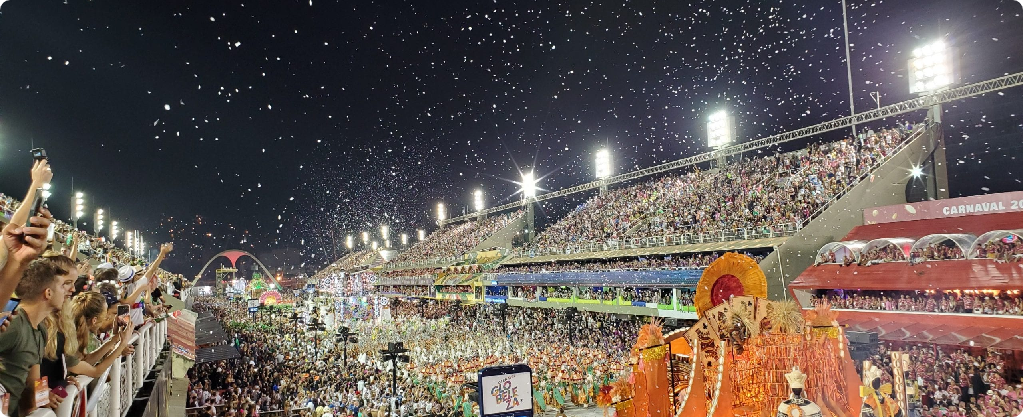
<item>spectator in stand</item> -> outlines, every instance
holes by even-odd
[[[480,222],[472,221],[439,229],[389,262],[393,263],[428,261],[463,255],[469,252],[478,246],[489,237],[523,216],[524,212],[520,210],[515,212],[488,218]]]
[[[595,196],[539,235],[534,248],[541,250],[566,251],[577,245],[620,241],[624,239],[728,231],[744,229],[735,239],[763,236],[786,224],[806,224],[816,212],[857,182],[897,148],[903,141],[903,133],[898,129],[881,131],[866,138],[858,153],[854,140],[849,139],[827,144],[815,144],[803,151],[735,162],[723,169],[710,172],[696,171],[679,176],[668,176]]]
[[[721,255],[717,252],[706,254],[680,254],[629,259],[594,259],[577,262],[557,262],[530,264],[502,265],[493,271],[497,273],[541,273],[597,271],[634,270],[665,270],[695,268],[701,268],[709,265]],[[746,253],[759,263],[766,255]]]
[[[17,287],[17,292],[21,299],[20,310],[12,319],[10,326],[0,334],[0,358],[3,358],[3,368],[0,372],[0,384],[11,397],[7,414],[12,417],[27,415],[33,411],[36,405],[34,391],[35,382],[40,378],[40,364],[46,343],[46,329],[41,325],[47,316],[60,310],[72,291],[77,272],[62,269],[49,260],[35,260],[30,263]]]
[[[1018,290],[988,292],[990,293],[948,291],[941,293],[933,293],[917,291],[847,291],[828,293],[817,297],[827,298],[835,308],[844,309],[949,313],[965,313],[999,315],[1023,315],[1023,298]]]

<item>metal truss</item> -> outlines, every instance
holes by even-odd
[[[728,156],[774,146],[787,142],[864,123],[932,107],[936,105],[990,93],[1005,89],[1023,85],[1023,71],[981,82],[942,91],[872,110],[807,127],[726,147],[715,151],[704,153],[643,169],[537,196],[534,200],[541,201],[561,197],[598,188],[604,185],[611,185],[719,159]],[[452,218],[441,222],[442,225],[459,222],[524,206],[527,201],[523,200]]]

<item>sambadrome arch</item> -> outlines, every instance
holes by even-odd
[[[232,268],[236,268],[237,260],[243,256],[247,256],[254,260],[266,276],[270,277],[277,286],[281,287],[280,283],[272,272],[268,270],[262,262],[252,254],[246,251],[240,250],[225,250],[210,258],[193,280],[193,285],[197,283],[200,278],[213,261],[222,256],[230,260]]]

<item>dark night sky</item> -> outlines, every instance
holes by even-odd
[[[510,1],[488,2],[169,1],[165,2],[12,0],[0,7],[0,191],[20,196],[25,190],[31,143],[48,149],[56,174],[51,208],[66,218],[71,183],[88,194],[90,209],[106,206],[125,227],[146,230],[151,243],[173,237],[179,246],[167,267],[193,274],[210,255],[228,247],[256,251],[267,264],[311,267],[327,262],[344,237],[388,222],[395,234],[430,227],[436,202],[447,201],[451,213],[460,214],[475,188],[483,186],[490,206],[514,199],[519,166],[535,166],[543,189],[556,190],[592,179],[592,153],[602,145],[612,149],[617,173],[705,151],[705,116],[723,107],[736,113],[741,140],[760,137],[844,116],[848,111],[840,1],[633,1],[603,2]],[[856,109],[875,107],[869,92],[880,92],[883,105],[909,98],[904,64],[913,48],[940,37],[957,48],[963,83],[1023,70],[1023,6],[1012,0],[850,1],[850,16]],[[1016,159],[1023,141],[1023,93],[1016,89],[947,106],[950,176],[954,196],[1021,189]],[[586,196],[547,203],[544,211],[554,217]]]

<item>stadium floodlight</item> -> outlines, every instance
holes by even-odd
[[[437,216],[438,222],[444,221],[446,218],[446,209],[444,205],[444,203],[438,203],[437,206]]]
[[[390,240],[388,239],[384,241],[384,247],[386,248],[390,248],[391,246]]]
[[[110,230],[110,234],[109,236],[112,242],[118,237],[119,228],[118,227],[118,222],[116,221],[112,221],[111,223]]]
[[[610,152],[606,149],[599,149],[595,155],[595,174],[597,179],[604,179],[611,176],[612,172],[610,157]]]
[[[389,227],[386,225],[382,224],[380,227],[381,236],[385,241],[388,240],[389,236]]]
[[[481,211],[485,208],[484,206],[483,191],[480,189],[476,189],[473,194],[473,199],[475,211]]]
[[[726,111],[722,110],[709,115],[707,126],[708,130],[708,146],[715,149],[719,149],[729,145],[734,141],[735,134],[732,119]]]
[[[95,228],[95,232],[98,234],[103,229],[104,225],[104,213],[103,209],[97,209],[95,216],[94,224]]]
[[[126,250],[131,251],[133,246],[133,238],[132,231],[126,229],[125,234],[125,246]]]
[[[528,172],[524,173],[523,172],[522,177],[521,188],[522,194],[525,199],[531,199],[536,197],[536,182],[533,170]]]
[[[373,251],[377,250],[378,246],[378,242],[377,241],[373,241],[371,246]]]
[[[406,233],[402,233],[401,236],[401,242],[403,246],[408,244],[408,236]]]
[[[352,235],[347,235],[346,238],[345,242],[346,248],[350,250],[353,248],[354,244],[353,240],[354,240]]]
[[[42,194],[44,199],[46,199],[50,198],[51,194],[51,185],[50,183],[46,183],[42,186],[43,190]]]
[[[417,232],[418,239],[419,241],[423,241],[424,240],[426,235],[425,230],[421,229],[420,228]]]
[[[910,171],[910,175],[914,178],[919,178],[923,176],[924,172],[921,166],[912,166]]]
[[[363,244],[365,245],[369,243],[369,233],[364,231],[363,231],[361,235]]]
[[[939,40],[930,44],[915,49],[909,62],[909,71],[910,93],[915,94],[927,94],[939,91],[953,84],[954,78],[953,54],[951,48],[947,47],[943,41]]]

